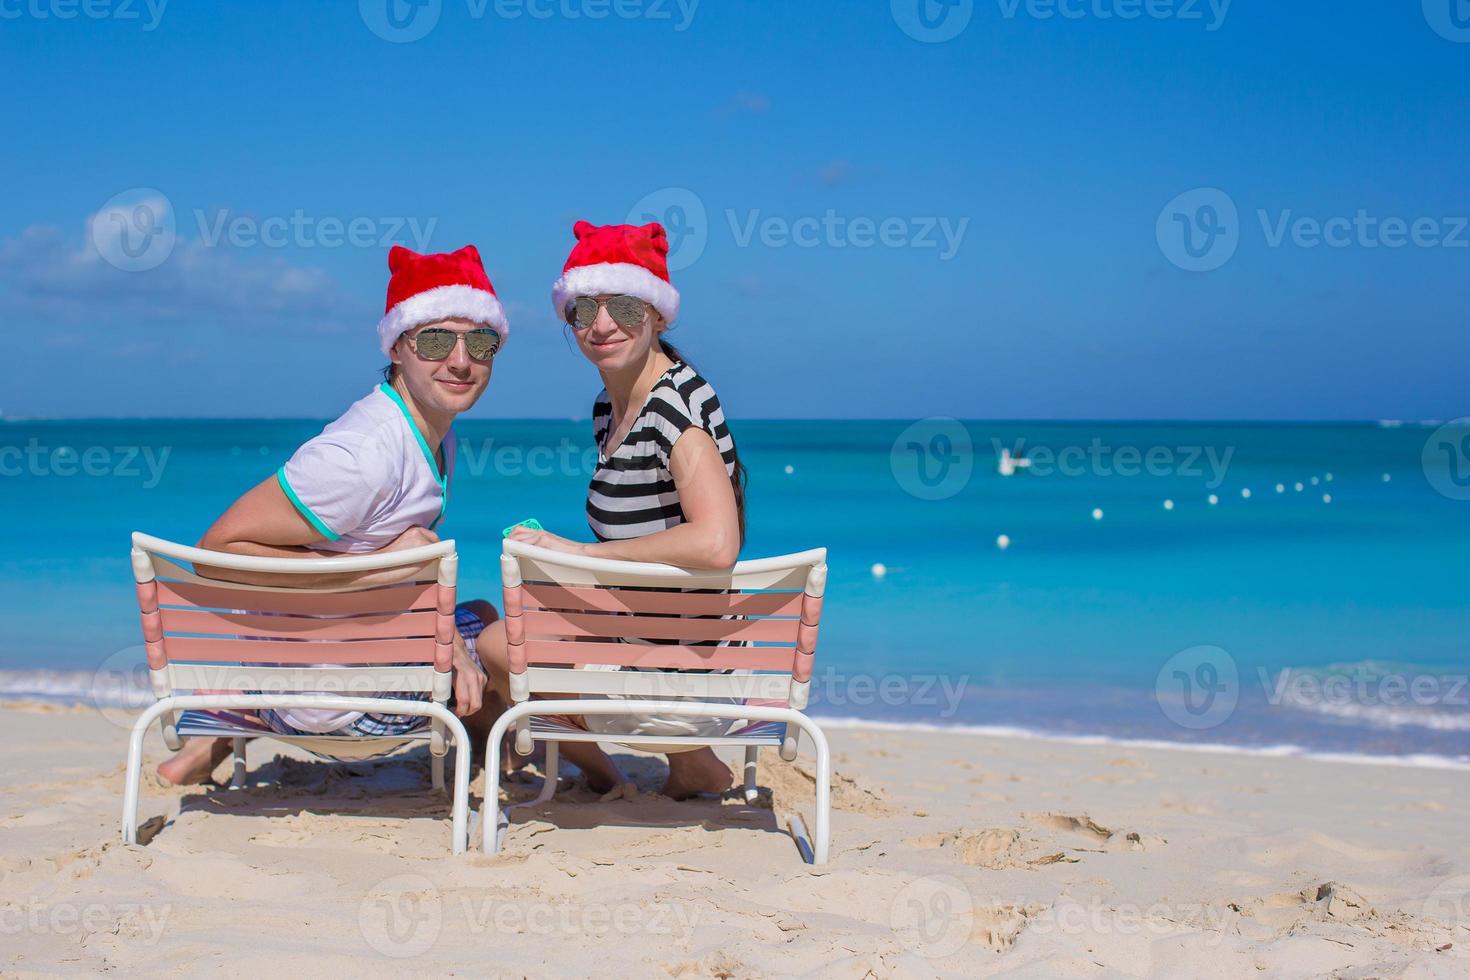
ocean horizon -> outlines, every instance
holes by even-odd
[[[1274,754],[1304,754],[1459,767],[1470,763],[1470,620],[1455,572],[1470,543],[1470,514],[1455,461],[1426,453],[1426,422],[1019,422],[931,420],[738,420],[732,428],[751,475],[746,558],[827,546],[831,575],[814,685],[813,714],[830,720]],[[128,534],[136,530],[192,544],[232,499],[269,475],[324,421],[296,419],[92,419],[0,423],[0,500],[10,518],[0,572],[0,699],[39,698],[111,706],[131,703],[140,680],[141,640],[127,564]],[[460,542],[463,599],[481,595],[500,606],[497,556],[501,527],[530,516],[566,536],[589,539],[582,508],[593,445],[586,420],[461,420],[459,464],[442,533]]]

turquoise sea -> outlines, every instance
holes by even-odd
[[[1425,449],[1433,429],[1414,425],[1243,425],[746,420],[733,428],[750,475],[747,558],[826,545],[831,569],[813,712],[828,717],[1242,748],[1390,757],[1437,764],[1470,763],[1470,611],[1463,572],[1470,549],[1470,500],[1459,458]],[[0,422],[0,696],[108,698],[100,680],[142,657],[126,552],[133,529],[192,543],[231,499],[274,471],[321,421],[106,421]],[[582,503],[590,467],[587,421],[461,421],[461,458],[443,531],[460,542],[464,596],[483,595],[497,602],[500,528],[533,515],[551,530],[587,539]],[[1029,459],[1031,466],[1004,477],[996,465],[1002,449]]]

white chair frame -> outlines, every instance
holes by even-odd
[[[136,843],[143,743],[148,727],[159,720],[166,746],[175,751],[183,746],[176,729],[180,711],[309,708],[417,715],[433,719],[428,736],[434,790],[444,790],[445,757],[450,741],[456,749],[451,811],[453,854],[467,851],[470,743],[464,724],[446,707],[452,686],[448,629],[452,629],[458,560],[453,540],[386,554],[317,559],[282,559],[233,555],[194,548],[135,532],[132,538],[132,566],[139,595],[152,689],[157,700],[140,714],[131,728],[122,811],[122,834],[126,843]],[[250,572],[315,575],[425,566],[435,582],[435,635],[427,639],[392,641],[425,649],[432,661],[408,666],[349,665],[324,668],[301,666],[199,665],[171,660],[158,598],[159,578],[207,587],[273,595],[338,596],[372,591],[360,589],[306,589],[254,586],[204,578],[179,566],[177,562]],[[302,737],[272,734],[233,737],[233,788],[244,786],[246,744],[258,736],[330,751],[374,743],[418,741],[424,736]],[[174,694],[175,690],[196,690],[211,672],[227,672],[231,685],[241,690],[266,689],[271,693]],[[431,700],[318,693],[346,686],[355,691],[425,693]],[[242,655],[268,663],[269,652]],[[323,627],[340,624],[342,620],[322,620]],[[319,660],[332,663],[333,656],[322,654]]]
[[[787,762],[797,758],[800,731],[808,736],[816,753],[815,840],[806,840],[800,817],[792,817],[793,832],[805,858],[818,865],[827,863],[830,847],[830,749],[822,729],[802,711],[808,703],[811,671],[827,574],[825,549],[740,562],[728,569],[712,571],[576,556],[509,540],[503,543],[502,569],[513,706],[497,720],[487,740],[485,793],[482,816],[482,848],[487,853],[498,853],[509,825],[509,810],[546,803],[556,791],[560,763],[558,744],[562,741],[634,743],[640,746],[744,746],[744,791],[747,802],[755,801],[758,749],[770,739],[729,736],[621,736],[573,730],[533,733],[531,717],[553,715],[610,716],[650,713],[671,716],[785,723],[788,727],[779,752]],[[565,669],[528,665],[518,673],[516,648],[524,639],[521,587],[530,580],[554,585],[644,587],[723,590],[800,589],[800,619],[789,623],[794,640],[790,668],[759,674],[664,673]],[[498,804],[502,739],[514,728],[516,752],[529,755],[536,739],[546,743],[546,777],[538,797],[503,809]],[[577,698],[532,700],[536,691],[573,695],[616,692],[647,697],[623,700]],[[697,697],[784,698],[788,706],[702,702]],[[610,635],[617,635],[618,618],[606,617]],[[589,662],[599,662],[599,654],[588,654]],[[661,693],[681,699],[663,701]]]

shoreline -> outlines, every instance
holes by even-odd
[[[828,715],[809,710],[808,715],[826,729],[900,733],[1024,740],[1047,743],[1167,751],[1174,750],[1209,755],[1239,756],[1269,759],[1294,758],[1333,763],[1449,771],[1470,771],[1470,756],[1455,757],[1431,753],[1357,753],[1317,749],[1293,743],[1262,745],[1141,738],[1095,733],[1068,733],[1001,724],[911,722],[846,715]],[[48,693],[36,691],[14,692],[0,690],[0,709],[24,710],[31,704],[74,710],[142,710],[120,698],[96,704],[73,688],[65,692]],[[61,672],[3,671],[1,673],[56,674]],[[152,702],[150,694],[143,703]]]

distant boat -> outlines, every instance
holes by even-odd
[[[997,467],[999,475],[1008,477],[1013,475],[1019,469],[1029,469],[1033,461],[1023,456],[1013,456],[1008,449],[1002,448]]]

